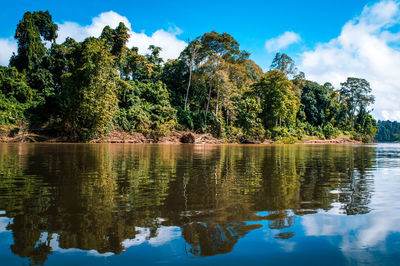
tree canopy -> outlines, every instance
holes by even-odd
[[[249,139],[263,141],[266,137],[278,140],[299,139],[309,136],[328,138],[343,135],[366,141],[372,140],[377,131],[377,125],[370,113],[374,98],[370,84],[364,79],[349,77],[337,90],[329,83],[322,85],[306,79],[306,74],[298,70],[293,59],[285,53],[277,53],[271,65],[271,70],[265,73],[250,57],[249,53],[241,48],[237,40],[228,33],[208,32],[190,41],[177,59],[164,62],[160,55],[161,48],[151,44],[146,55],[140,54],[137,47],[128,47],[129,30],[122,22],[114,29],[106,25],[99,37],[89,37],[80,43],[68,37],[62,44],[55,43],[58,28],[49,12],[25,12],[16,29],[15,37],[18,42],[18,51],[10,59],[10,67],[0,67],[0,125],[22,128],[35,132],[41,131],[79,141],[89,141],[103,136],[117,130],[133,133],[137,132],[156,139],[161,136],[170,134],[172,130],[190,130],[201,133],[209,133],[229,141],[245,142]]]

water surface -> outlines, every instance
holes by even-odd
[[[350,145],[271,145],[265,146],[217,145],[89,144],[0,144],[0,265],[99,265],[204,264],[237,265],[242,264],[297,265],[362,265],[367,264],[398,265],[400,258],[400,146],[395,144],[354,146]]]

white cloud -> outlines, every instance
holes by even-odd
[[[104,12],[92,19],[91,25],[83,25],[73,22],[68,22],[58,23],[59,28],[58,33],[57,43],[63,43],[68,36],[78,41],[82,41],[89,36],[99,37],[104,27],[108,25],[112,28],[116,28],[121,21],[128,27],[130,36],[131,36],[127,44],[130,49],[133,46],[138,47],[140,55],[148,53],[148,47],[152,44],[162,48],[160,55],[164,60],[173,59],[177,58],[182,50],[187,46],[187,43],[177,38],[182,32],[179,28],[171,28],[167,30],[159,29],[149,36],[144,32],[133,32],[130,21],[126,17],[112,11]],[[7,66],[12,53],[17,51],[17,43],[12,37],[4,39],[0,39],[0,65],[4,65]]]
[[[9,231],[7,228],[7,226],[11,223],[11,219],[6,217],[0,217],[0,233],[1,233]]]
[[[181,230],[179,227],[175,226],[163,226],[158,229],[157,230],[157,236],[149,239],[148,243],[154,247],[160,246],[171,241],[180,237],[181,235]]]
[[[174,59],[178,57],[181,52],[187,45],[184,41],[179,40],[176,36],[180,33],[180,29],[165,31],[163,29],[155,31],[150,37],[144,33],[139,33],[131,32],[131,37],[129,41],[128,46],[135,46],[139,48],[139,53],[143,54],[147,53],[149,45],[153,44],[162,48],[160,55],[163,59]]]
[[[7,66],[8,66],[10,57],[11,57],[12,53],[17,51],[17,44],[15,40],[11,38],[7,38],[9,39],[0,39],[0,65]]]
[[[290,45],[298,42],[302,39],[301,38],[297,33],[289,31],[288,31],[277,37],[267,40],[265,44],[265,48],[270,52],[276,52],[282,49],[286,48]]]
[[[66,22],[58,24],[59,28],[57,42],[61,43],[65,41],[66,37],[71,37],[77,41],[82,41],[86,38],[90,36],[99,37],[104,27],[108,25],[112,28],[116,28],[121,21],[131,30],[131,25],[129,21],[126,17],[120,15],[112,11],[102,13],[98,16],[92,19],[92,23],[90,25],[82,26],[80,24],[73,22]]]
[[[301,62],[299,68],[307,74],[307,78],[322,83],[329,81],[336,87],[340,87],[340,82],[344,82],[349,76],[364,78],[369,81],[376,99],[374,114],[378,119],[400,120],[400,107],[399,103],[400,95],[400,33],[393,32],[393,28],[400,26],[400,15],[399,2],[392,0],[384,0],[369,6],[365,6],[360,16],[355,18],[344,25],[341,32],[340,36],[326,43],[320,43],[313,50],[305,52],[301,55]]]
[[[52,252],[65,253],[82,253],[90,256],[103,257],[108,257],[114,255],[114,253],[113,252],[109,252],[101,253],[99,251],[92,249],[94,250],[85,250],[77,248],[61,248],[59,245],[59,236],[57,233],[53,233],[50,237],[50,244],[51,250]],[[39,243],[43,243],[47,241],[49,234],[48,232],[42,232],[40,238]]]
[[[98,16],[92,19],[92,23],[89,25],[83,26],[73,22],[66,22],[59,24],[59,29],[57,41],[60,43],[64,41],[66,37],[71,37],[77,41],[81,41],[90,36],[99,37],[104,27],[108,25],[112,28],[116,28],[122,21],[129,29],[130,38],[128,42],[128,47],[135,46],[139,48],[139,53],[144,54],[148,53],[148,47],[152,44],[162,48],[160,55],[164,60],[177,58],[182,50],[187,46],[186,42],[178,39],[177,36],[182,33],[178,28],[166,31],[162,29],[155,31],[151,36],[143,32],[138,33],[133,31],[131,27],[131,24],[126,17],[112,11],[102,13]]]
[[[345,257],[348,257],[352,261],[357,261],[361,264],[370,264],[375,265],[374,261],[377,257],[369,250],[380,250],[392,245],[394,239],[390,237],[399,234],[400,230],[400,206],[393,204],[396,200],[393,196],[400,188],[400,179],[397,178],[400,173],[399,167],[393,167],[399,160],[397,158],[388,165],[384,165],[388,160],[387,156],[386,158],[378,158],[378,169],[371,173],[374,177],[373,190],[371,201],[368,206],[371,208],[371,212],[367,214],[357,215],[340,215],[338,211],[332,210],[327,212],[323,211],[314,215],[308,215],[301,217],[301,224],[304,230],[305,236],[326,237],[338,240],[340,249]],[[343,209],[343,202],[333,207],[339,209]],[[390,150],[394,149],[391,145]]]
[[[181,235],[181,228],[174,226],[162,226],[157,229],[157,233],[155,237],[150,237],[150,228],[136,227],[135,229],[140,232],[132,239],[127,239],[122,242],[122,245],[127,249],[133,246],[138,246],[146,242],[150,244],[151,246],[155,247],[160,246],[171,241],[180,237]]]

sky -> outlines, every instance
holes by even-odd
[[[10,56],[17,46],[13,37],[17,24],[26,11],[49,10],[59,27],[57,43],[61,43],[68,36],[80,41],[89,36],[98,36],[105,25],[116,27],[121,20],[129,27],[131,36],[128,45],[139,47],[139,52],[145,54],[149,45],[154,44],[163,48],[161,55],[165,60],[176,58],[190,40],[212,30],[229,33],[240,43],[241,48],[249,52],[254,61],[267,71],[276,52],[286,53],[294,59],[299,70],[305,73],[307,79],[321,83],[330,82],[337,88],[349,77],[364,78],[369,81],[376,99],[372,113],[376,119],[400,120],[400,0],[377,0],[373,1],[359,0],[280,0],[214,1],[209,0],[195,1],[161,1],[111,0],[83,1],[71,0],[67,1],[29,0],[0,0],[0,65],[7,65]]]

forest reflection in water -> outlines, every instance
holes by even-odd
[[[132,248],[138,248],[145,242],[159,246],[166,244],[170,238],[184,239],[184,245],[179,247],[177,252],[189,257],[203,257],[230,253],[238,242],[251,232],[260,229],[269,230],[276,241],[287,241],[295,237],[299,227],[304,227],[296,218],[331,211],[343,216],[368,214],[371,210],[371,197],[374,191],[374,170],[378,166],[377,146],[301,145],[252,146],[232,145],[166,145],[82,144],[0,144],[0,216],[7,220],[4,230],[12,232],[12,239],[8,248],[19,257],[28,258],[34,264],[44,264],[50,255],[61,250],[78,249],[110,255],[123,253]]]

